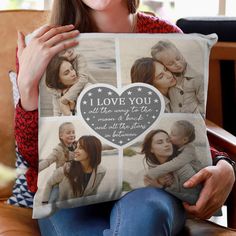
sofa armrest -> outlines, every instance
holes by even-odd
[[[0,235],[3,236],[13,236],[17,235],[24,236],[40,236],[40,233],[37,221],[38,220],[32,219],[32,209],[14,206],[9,205],[2,201],[0,201]]]
[[[206,122],[207,128],[207,132],[209,140],[212,146],[216,147],[217,149],[228,153],[231,159],[235,160],[236,162],[236,137],[222,128],[216,125],[212,122],[208,120]],[[236,228],[236,211],[235,207],[236,203],[236,185],[235,183],[228,199],[226,203],[228,207],[227,210],[228,222],[228,226],[232,228]]]
[[[222,128],[218,126],[212,122],[208,120],[206,120],[207,129],[207,133],[210,143],[219,150],[227,152],[231,157],[233,159],[236,161],[236,137]]]

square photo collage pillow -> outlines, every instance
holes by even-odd
[[[210,50],[217,40],[216,34],[204,36],[199,34],[97,34],[80,34],[78,46],[61,52],[51,60],[40,84],[39,119],[39,160],[38,189],[34,198],[33,209],[33,218],[43,218],[53,214],[59,208],[70,208],[118,199],[130,191],[148,186],[162,188],[182,200],[191,204],[196,204],[202,185],[187,190],[182,184],[201,169],[211,164],[211,158],[209,145],[206,134],[205,119],[208,81],[208,70]]]

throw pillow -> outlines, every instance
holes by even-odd
[[[164,189],[184,201],[195,204],[198,198],[202,186],[187,190],[183,187],[183,183],[205,166],[211,165],[211,158],[204,120],[206,109],[206,103],[208,80],[208,67],[210,50],[218,37],[214,34],[206,36],[198,34],[134,34],[81,34],[79,39],[80,43],[78,47],[64,51],[52,59],[40,84],[39,151],[39,165],[38,188],[34,201],[33,218],[42,218],[51,215],[59,208],[74,207],[118,199],[128,192],[149,185]]]

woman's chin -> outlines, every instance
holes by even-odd
[[[72,85],[78,82],[79,80],[79,78],[77,77],[73,80],[73,84]]]
[[[167,150],[166,152],[166,156],[170,157],[173,153],[173,151],[171,150]]]

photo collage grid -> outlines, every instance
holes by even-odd
[[[133,189],[149,186],[162,188],[185,201],[194,204],[201,189],[200,185],[192,189],[187,189],[182,186],[184,182],[204,167],[211,164],[210,152],[204,120],[206,109],[206,102],[208,79],[207,71],[208,61],[209,39],[195,36],[181,36],[166,34],[158,35],[94,34],[81,34],[79,46],[64,51],[52,59],[40,84],[39,155],[39,170],[38,189],[34,202],[34,217],[39,219],[42,214],[50,214],[58,207],[72,207],[117,199]]]

